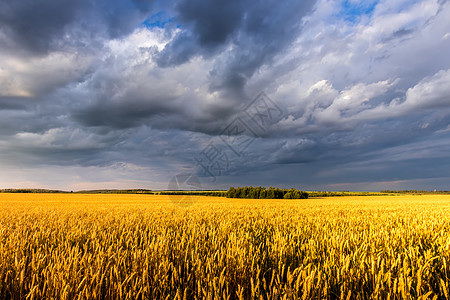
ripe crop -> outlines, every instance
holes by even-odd
[[[271,200],[233,199],[201,196],[194,206],[184,207],[175,206],[167,196],[159,195],[14,194],[0,194],[0,298],[5,299],[357,299],[449,299],[450,269],[450,195],[351,197]]]

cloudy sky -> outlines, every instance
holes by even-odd
[[[154,1],[148,0],[24,0],[18,1],[0,0],[0,188],[38,187],[71,190],[102,188],[137,188],[166,189],[173,175],[195,173],[204,188],[227,188],[231,185],[260,185],[325,190],[450,189],[450,3],[444,0],[307,0],[303,1],[205,0]]]

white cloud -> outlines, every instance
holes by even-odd
[[[444,108],[450,108],[450,69],[448,70],[442,70],[430,77],[425,78],[406,92],[404,102],[399,99],[394,99],[388,104],[383,104],[363,111],[358,114],[353,116],[353,119],[362,120],[384,119],[390,117],[398,117],[407,115],[413,112],[429,109]]]
[[[407,107],[411,110],[425,108],[431,108],[446,107],[450,106],[450,69],[446,70],[442,70],[430,77],[424,79],[412,88],[409,89],[406,94],[406,101],[402,105]]]
[[[325,108],[316,110],[313,114],[314,119],[321,123],[327,124],[342,123],[348,121],[348,119],[369,107],[367,104],[370,100],[377,96],[384,94],[393,86],[394,86],[396,81],[382,81],[370,84],[366,84],[360,83],[340,92],[338,96],[333,100],[332,104]]]
[[[108,144],[106,143],[102,143],[97,136],[93,133],[82,130],[79,128],[70,128],[53,128],[41,134],[29,132],[21,132],[16,134],[8,143],[10,148],[19,147],[40,148],[53,149],[79,150],[84,149],[100,149]]]
[[[38,97],[44,95],[57,88],[78,80],[84,76],[89,69],[97,60],[94,56],[87,54],[57,52],[53,52],[46,56],[42,57],[29,57],[27,58],[19,56],[5,55],[0,62],[0,83],[2,87],[0,90],[0,96],[15,96]]]
[[[357,40],[366,40],[370,42],[371,46],[377,50],[385,44],[389,42],[388,41],[394,34],[409,30],[414,30],[423,26],[428,20],[436,15],[440,7],[438,0],[429,0],[415,3],[415,4],[408,7],[403,2],[398,8],[395,1],[388,1],[380,3],[376,8],[372,22],[366,26],[360,26],[357,33]],[[407,9],[402,9],[405,5]]]

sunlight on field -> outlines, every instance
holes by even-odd
[[[128,299],[192,299],[196,298],[225,299],[300,299],[344,298],[349,299],[387,298],[418,299],[434,298],[448,299],[450,276],[450,195],[417,195],[358,197],[344,197],[292,200],[256,200],[198,196],[193,201],[187,196],[74,194],[0,194],[0,294],[2,298]],[[195,204],[185,207],[173,204],[185,201]]]

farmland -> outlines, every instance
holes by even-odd
[[[321,198],[278,200],[232,199],[221,197],[162,195],[66,194],[0,194],[0,299],[273,299],[449,299],[450,271],[450,195],[345,196]],[[186,202],[192,206],[177,205]]]

